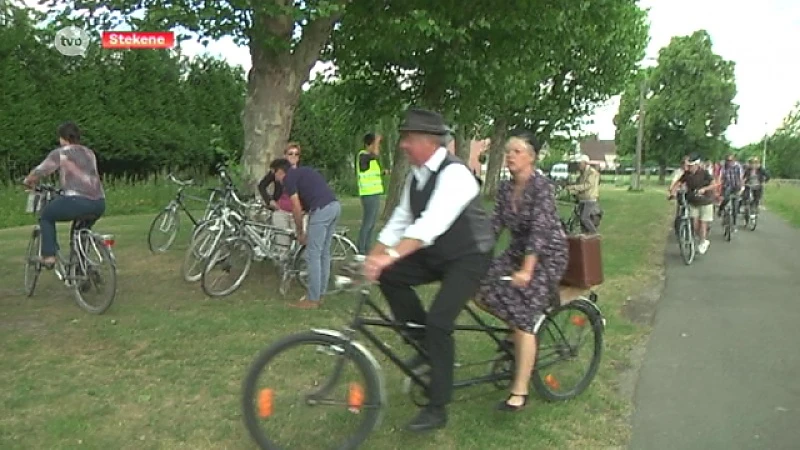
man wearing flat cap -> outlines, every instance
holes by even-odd
[[[401,134],[399,144],[411,163],[411,172],[408,176],[398,205],[378,237],[378,242],[368,255],[365,264],[366,277],[377,280],[397,322],[423,325],[408,335],[408,343],[422,350],[422,354],[408,363],[416,371],[430,368],[430,383],[427,395],[430,403],[407,425],[410,431],[423,431],[445,427],[447,420],[446,406],[452,399],[454,348],[453,331],[455,320],[470,298],[474,296],[490,262],[495,242],[490,217],[481,204],[478,182],[465,163],[445,148],[448,129],[439,113],[413,108],[407,112],[399,130]],[[441,281],[440,288],[427,314],[413,287]]]

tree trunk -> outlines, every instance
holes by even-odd
[[[308,73],[300,74],[291,67],[270,66],[259,68],[254,66],[249,76],[248,89],[242,120],[244,129],[244,148],[242,157],[243,171],[243,180],[252,190],[260,179],[267,173],[269,161],[280,155],[288,140],[295,110],[301,91],[301,87],[308,77]]]
[[[273,46],[265,45],[264,33],[274,37],[291,35],[295,21],[289,16],[257,16],[252,19],[260,25],[258,37],[252,36],[250,42],[252,68],[248,74],[247,93],[242,119],[244,138],[244,147],[241,161],[243,182],[254,192],[258,182],[267,172],[269,161],[281,155],[290,135],[294,113],[304,84],[309,78],[311,69],[316,62],[323,47],[329,37],[335,22],[340,18],[338,14],[312,21],[303,27],[303,37],[292,50],[272,50]]]
[[[398,118],[394,116],[387,116],[380,119],[380,128],[383,137],[381,151],[381,160],[383,168],[391,171],[394,163],[394,152],[399,136],[397,129],[399,125]]]
[[[386,191],[386,198],[384,210],[382,214],[382,220],[388,220],[392,213],[395,207],[399,202],[405,183],[406,178],[410,167],[408,160],[403,150],[396,145],[393,146],[393,162],[389,181]]]
[[[456,155],[465,162],[469,164],[470,152],[470,143],[468,139],[465,126],[460,125],[456,127],[455,134],[456,151]]]
[[[490,147],[488,151],[488,160],[486,173],[483,186],[483,195],[490,197],[495,197],[499,183],[501,170],[503,166],[504,148],[507,131],[507,122],[503,119],[496,119],[494,124]]]

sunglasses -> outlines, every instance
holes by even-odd
[[[288,152],[287,151],[286,156],[300,156],[300,153],[298,152]]]

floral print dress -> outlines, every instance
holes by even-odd
[[[568,244],[556,209],[553,185],[543,176],[534,173],[528,181],[514,208],[513,180],[503,181],[498,190],[492,223],[495,237],[505,228],[510,231],[510,242],[508,248],[493,260],[479,290],[480,302],[512,327],[532,334],[536,319],[552,304],[558,293],[559,285],[568,264]],[[513,286],[510,281],[503,281],[500,277],[508,276],[520,269],[526,255],[535,254],[537,259],[532,280],[527,286],[520,288]]]

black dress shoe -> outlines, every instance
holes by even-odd
[[[430,406],[421,410],[418,414],[406,427],[408,431],[417,432],[421,432],[444,428],[447,423],[447,414],[444,407],[430,407]]]

